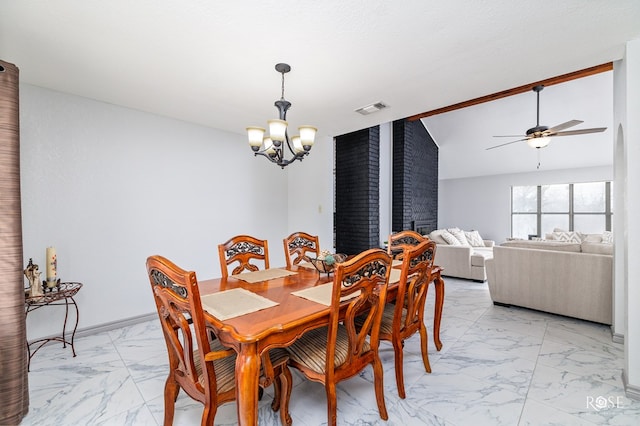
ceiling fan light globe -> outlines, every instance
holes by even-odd
[[[531,138],[527,140],[527,143],[530,147],[535,148],[543,148],[549,145],[550,141],[550,137],[539,137],[535,138]]]

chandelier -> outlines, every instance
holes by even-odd
[[[302,160],[309,152],[314,143],[315,135],[317,131],[316,127],[305,125],[299,127],[299,134],[289,138],[287,130],[286,114],[288,109],[291,107],[291,103],[284,98],[284,75],[292,69],[288,64],[282,63],[275,64],[276,71],[282,74],[281,98],[274,103],[279,112],[279,119],[268,120],[269,131],[269,135],[265,136],[266,129],[261,127],[252,126],[247,128],[248,139],[255,156],[261,155],[283,168],[288,165],[297,160]]]

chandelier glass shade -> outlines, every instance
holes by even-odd
[[[276,71],[282,74],[282,91],[281,98],[274,103],[279,112],[279,119],[267,120],[269,132],[266,136],[266,128],[254,126],[247,127],[248,140],[255,156],[261,155],[265,157],[283,168],[288,165],[297,160],[302,160],[309,152],[314,143],[317,128],[308,125],[300,126],[298,130],[299,134],[290,138],[288,134],[288,124],[286,120],[287,110],[291,107],[291,103],[284,98],[284,75],[292,69],[288,64],[280,63],[275,66]]]

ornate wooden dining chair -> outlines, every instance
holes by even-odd
[[[406,230],[389,235],[387,250],[389,254],[397,260],[402,260],[405,251],[417,245],[421,242],[430,239],[415,231]],[[434,308],[435,309],[434,320],[434,342],[437,350],[440,351],[442,347],[442,343],[439,337],[440,319],[442,308],[442,302],[440,305],[436,304]],[[443,286],[444,282],[441,276],[442,268],[434,264],[431,273],[432,282]],[[438,292],[438,286],[435,291]],[[443,295],[439,297],[445,297]]]
[[[429,363],[427,346],[428,344],[426,327],[424,323],[424,314],[426,297],[429,283],[433,281],[431,274],[436,251],[436,243],[429,240],[424,240],[416,246],[412,246],[405,249],[403,262],[395,302],[386,304],[381,321],[380,334],[380,340],[390,341],[393,345],[394,351],[396,380],[399,396],[404,399],[405,395],[403,368],[403,350],[404,340],[419,332],[423,362],[426,372],[431,373],[431,368]]]
[[[317,259],[320,253],[319,244],[319,240],[318,236],[313,236],[304,232],[294,232],[283,240],[284,250],[287,266],[297,265],[303,261],[310,262],[308,254],[313,253]]]
[[[161,256],[152,256],[147,259],[146,265],[169,356],[169,371],[164,390],[164,425],[168,426],[173,423],[175,404],[180,388],[193,399],[205,404],[200,425],[213,425],[217,407],[227,402],[235,400],[236,391],[235,374],[236,354],[234,350],[223,346],[218,339],[212,340],[208,338],[209,333],[216,331],[206,326],[197,280],[195,272],[185,271]],[[292,377],[287,365],[288,355],[284,349],[274,349],[262,358],[262,366],[260,384],[263,388],[274,382],[274,399],[271,406],[274,411],[280,410],[280,415],[283,425],[291,425],[291,418],[288,411],[289,398],[292,386]]]
[[[380,416],[384,421],[388,419],[383,391],[383,373],[382,366],[378,353],[378,338],[381,317],[384,307],[391,266],[391,258],[381,249],[370,249],[343,263],[338,263],[334,272],[334,276],[329,325],[308,331],[287,348],[290,355],[290,365],[299,370],[309,379],[324,384],[327,397],[329,425],[336,425],[337,415],[336,384],[357,374],[369,364],[373,366],[376,399]],[[359,315],[365,315],[364,327],[356,328],[354,320]],[[344,297],[354,297],[346,301]]]
[[[218,245],[219,256],[222,276],[226,278],[229,274],[229,265],[237,261],[240,264],[233,269],[231,275],[238,274],[244,271],[256,271],[260,269],[257,265],[249,262],[252,260],[256,260],[264,262],[264,269],[269,269],[269,265],[268,242],[248,235],[238,235],[230,239],[226,242]]]
[[[428,240],[428,238],[415,231],[409,230],[405,230],[389,235],[387,249],[388,254],[396,259],[401,260],[405,249],[418,245],[421,241]]]

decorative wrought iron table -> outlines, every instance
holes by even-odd
[[[74,345],[74,339],[79,319],[79,312],[77,304],[74,297],[81,288],[83,283],[75,282],[63,282],[58,286],[46,291],[43,295],[33,297],[25,296],[25,317],[33,311],[46,306],[65,305],[65,316],[63,324],[62,334],[59,336],[44,338],[31,342],[27,342],[27,347],[29,355],[28,368],[30,367],[30,361],[37,351],[46,344],[52,341],[62,342],[64,347],[70,345],[74,358],[76,355]],[[75,308],[76,316],[75,324],[69,340],[67,340],[67,334],[66,330],[67,326],[70,304]],[[31,350],[32,346],[36,346],[34,350]]]

